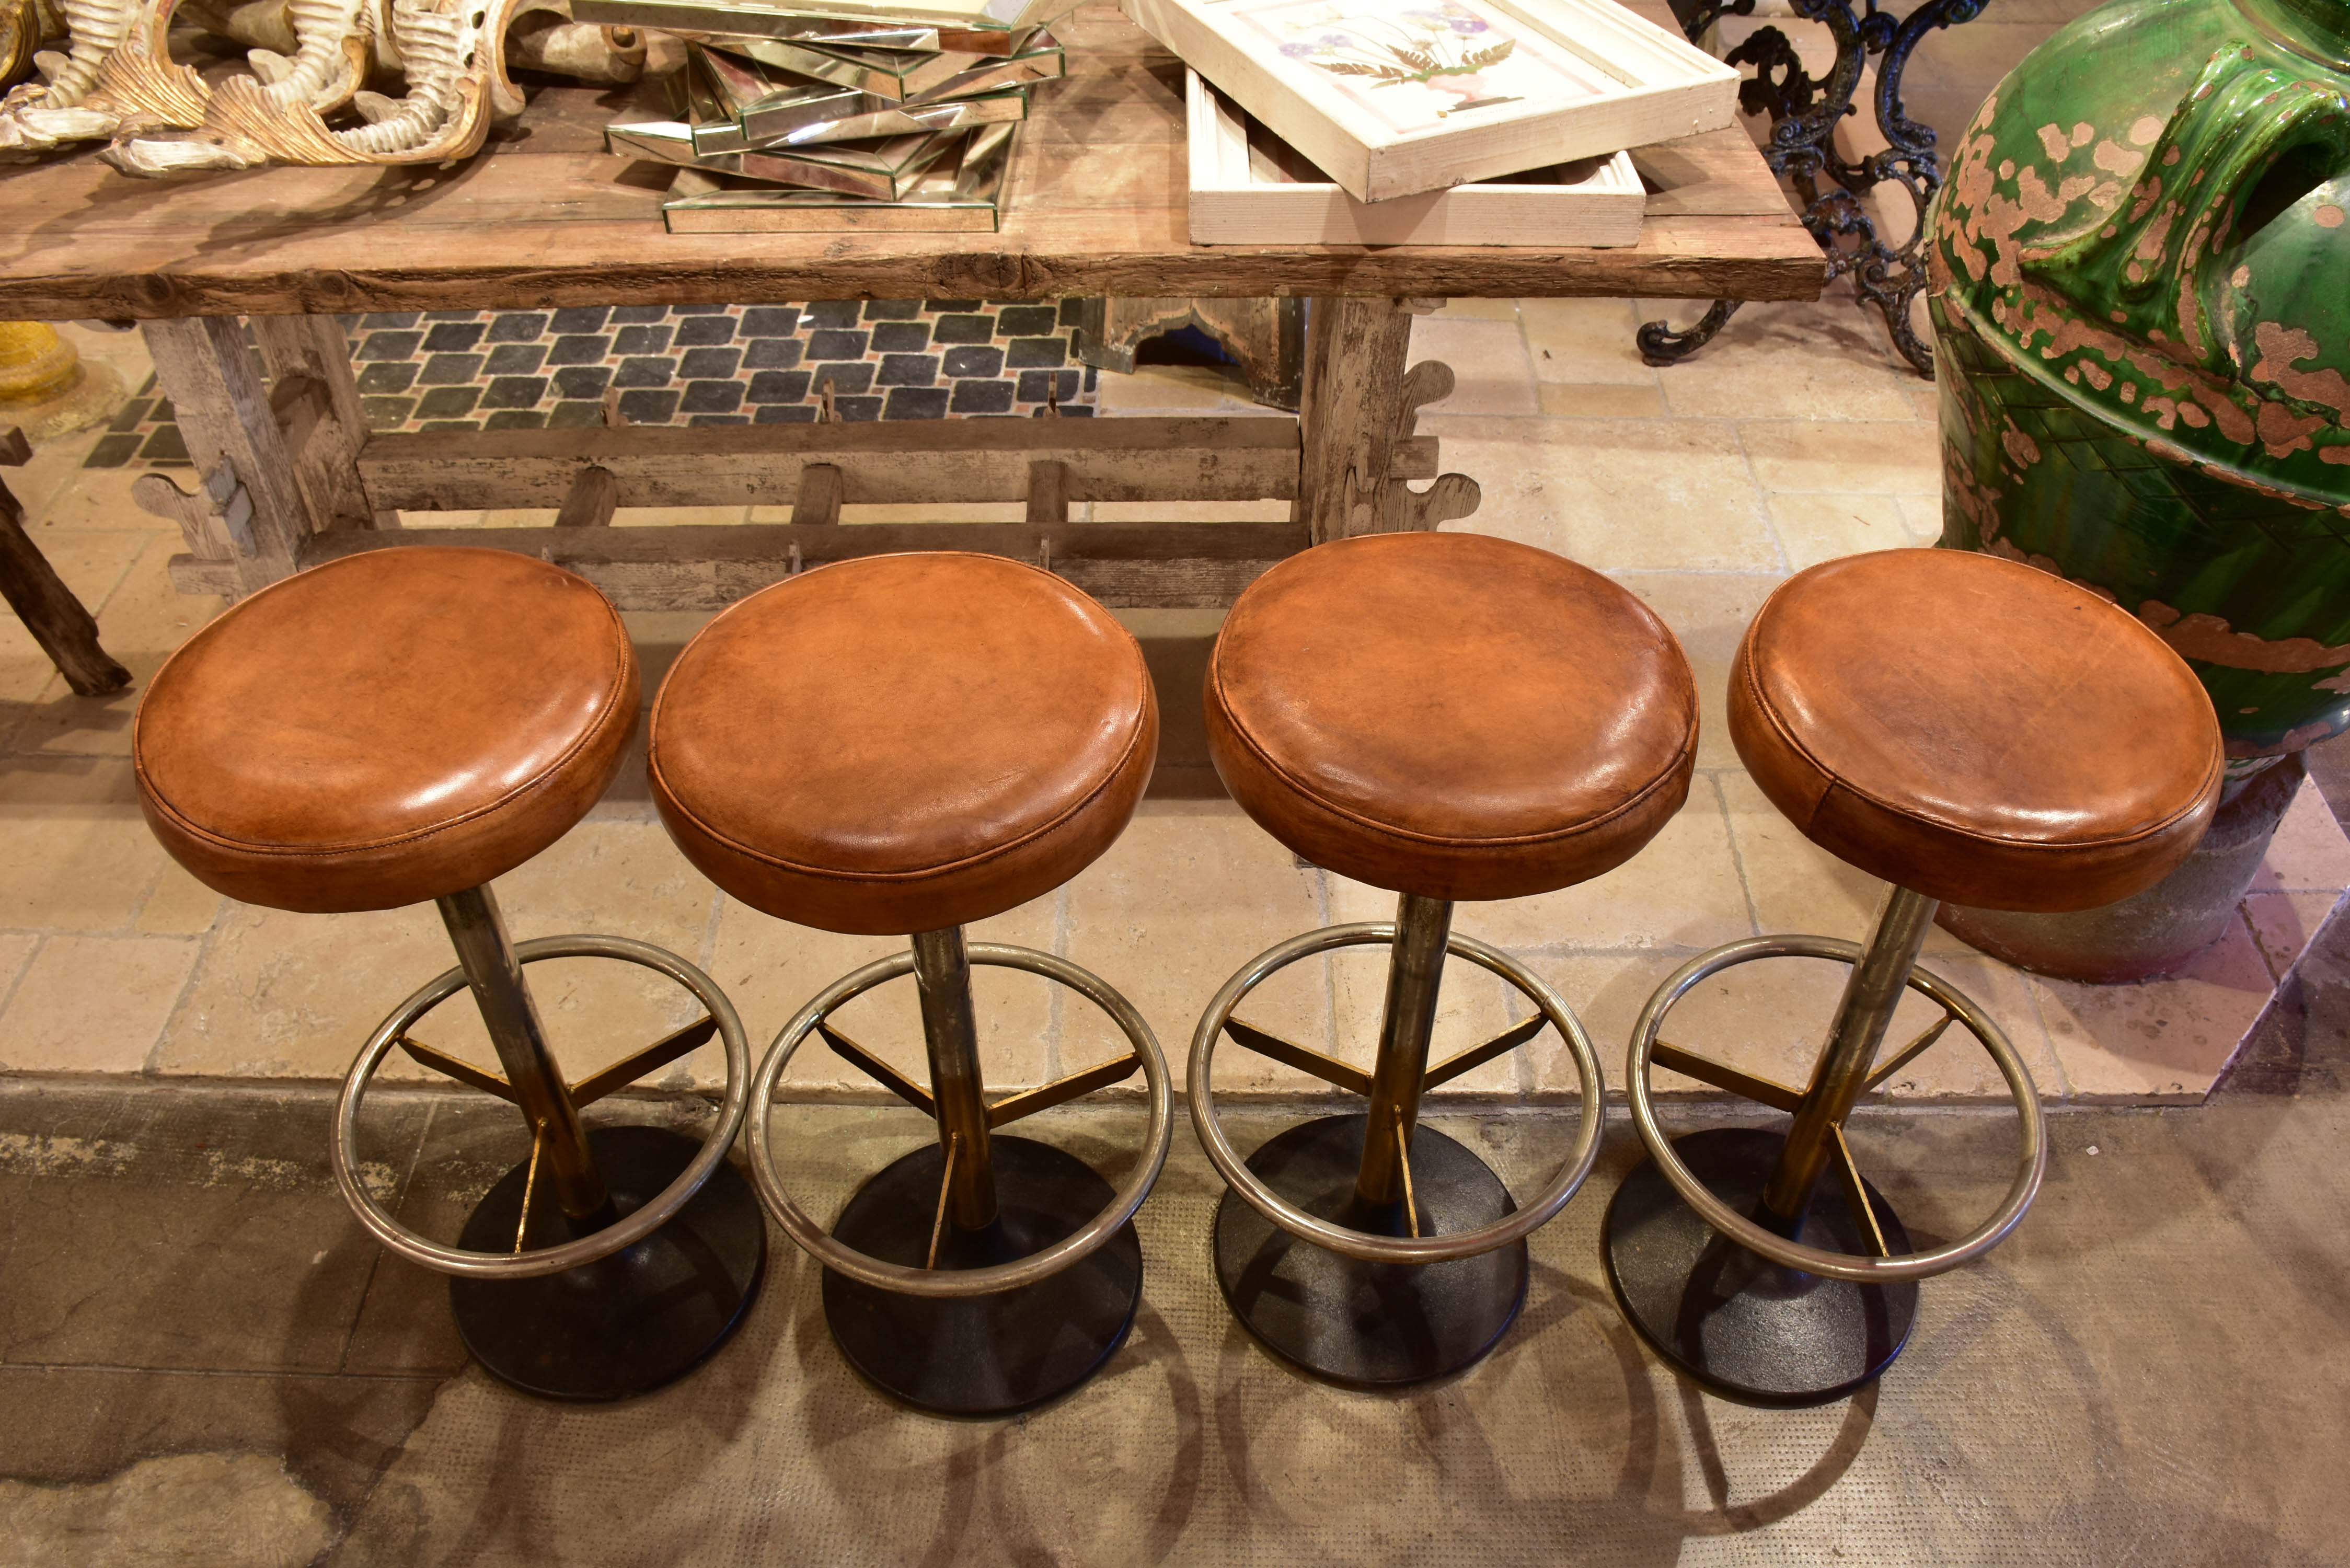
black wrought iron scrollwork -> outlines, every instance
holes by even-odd
[[[1912,326],[1911,305],[1926,284],[1924,214],[1941,182],[1934,130],[1908,118],[1900,96],[1900,80],[1910,55],[1927,32],[1972,20],[1987,0],[1927,0],[1903,17],[1880,9],[1877,1],[1790,0],[1796,16],[1827,26],[1837,47],[1836,61],[1825,80],[1808,74],[1785,34],[1772,26],[1759,29],[1727,54],[1726,63],[1754,68],[1739,95],[1746,113],[1771,117],[1771,137],[1762,153],[1773,171],[1792,182],[1804,204],[1802,221],[1828,257],[1828,278],[1850,275],[1863,304],[1880,312],[1897,350],[1922,377],[1933,378],[1932,353]],[[1659,366],[1681,359],[1711,341],[1739,306],[1738,300],[1716,300],[1700,321],[1683,330],[1656,320],[1641,326],[1636,339],[1645,360]],[[1873,111],[1887,147],[1856,161],[1839,156],[1831,137],[1839,120],[1852,113],[1864,64],[1873,55],[1877,60]],[[1918,219],[1909,239],[1898,248],[1887,242],[1861,199],[1887,182],[1899,186],[1910,198]],[[1675,0],[1674,13],[1691,40],[1699,40],[1723,16],[1752,15],[1755,0]]]

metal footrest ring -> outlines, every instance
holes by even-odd
[[[821,991],[785,1025],[759,1067],[750,1085],[748,1160],[754,1181],[769,1212],[795,1242],[829,1271],[879,1290],[931,1298],[976,1297],[1009,1291],[1051,1277],[1087,1257],[1118,1233],[1144,1201],[1164,1165],[1172,1137],[1172,1096],[1164,1058],[1150,1028],[1129,1002],[1099,977],[1055,955],[1009,944],[971,943],[969,962],[1031,972],[1077,992],[1101,1008],[1128,1037],[1146,1079],[1150,1116],[1142,1157],[1107,1208],[1052,1246],[1009,1262],[972,1269],[929,1269],[889,1263],[841,1243],[801,1208],[784,1185],[775,1165],[777,1152],[770,1124],[775,1093],[794,1054],[835,1011],[858,996],[915,970],[912,952],[899,952],[853,971]]]
[[[1871,1073],[1870,1089],[1936,1040],[1953,1020],[1971,1033],[2001,1069],[2022,1122],[2022,1149],[2018,1172],[1998,1210],[1973,1232],[1939,1248],[1873,1256],[1815,1248],[1779,1234],[1719,1199],[1678,1156],[1658,1116],[1648,1077],[1666,1014],[1688,992],[1708,977],[1736,965],[1768,958],[1800,957],[1857,964],[1866,951],[1860,944],[1841,939],[1797,935],[1748,939],[1700,954],[1667,979],[1649,998],[1633,1033],[1628,1055],[1627,1091],[1632,1115],[1650,1158],[1680,1197],[1717,1234],[1783,1267],[1860,1284],[1912,1282],[1947,1272],[1988,1253],[2017,1224],[2037,1193],[2046,1164],[2045,1118],[2027,1067],[1997,1023],[1966,994],[1918,964],[1910,970],[1906,984],[1944,1008],[1945,1020]],[[1663,1045],[1673,1058],[1665,1064],[1777,1109],[1792,1109],[1783,1099],[1794,1092]],[[1859,1179],[1846,1159],[1849,1179]]]
[[[1211,1078],[1215,1050],[1241,1001],[1273,973],[1313,954],[1348,946],[1393,945],[1399,929],[1393,921],[1324,927],[1268,949],[1234,974],[1211,1002],[1194,1033],[1187,1096],[1194,1127],[1212,1162],[1230,1188],[1274,1225],[1303,1241],[1366,1262],[1424,1265],[1469,1257],[1515,1244],[1555,1217],[1577,1191],[1596,1162],[1604,1115],[1601,1069],[1587,1033],[1565,1000],[1531,971],[1490,945],[1460,934],[1447,934],[1447,950],[1495,974],[1526,996],[1565,1042],[1576,1065],[1582,1103],[1577,1137],[1565,1163],[1538,1196],[1500,1220],[1476,1230],[1435,1236],[1385,1237],[1331,1223],[1290,1204],[1250,1170],[1216,1118]]]
[[[363,1099],[386,1055],[396,1048],[414,1048],[406,1032],[430,1010],[469,987],[463,969],[452,967],[403,1001],[370,1034],[347,1076],[338,1099],[331,1142],[331,1158],[338,1183],[360,1223],[386,1247],[416,1263],[444,1273],[474,1278],[515,1280],[558,1273],[608,1257],[645,1239],[692,1199],[723,1161],[743,1118],[749,1068],[746,1036],[734,1007],[715,982],[695,966],[666,950],[627,938],[585,934],[537,939],[515,944],[514,956],[524,965],[556,958],[599,958],[631,963],[662,973],[691,993],[704,1009],[726,1054],[728,1085],[713,1127],[695,1158],[652,1199],[601,1231],[559,1245],[500,1253],[448,1246],[407,1229],[377,1203],[358,1176],[357,1124]],[[609,1068],[573,1087],[584,1103],[628,1081]],[[504,1079],[447,1058],[452,1077],[501,1093]],[[675,1052],[640,1068],[646,1072],[683,1052]]]

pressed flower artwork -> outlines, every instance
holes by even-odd
[[[1609,84],[1589,66],[1492,9],[1463,0],[1277,0],[1255,5],[1243,0],[1230,13],[1267,36],[1273,55],[1295,72],[1316,75],[1399,133],[1476,120],[1484,112],[1504,108],[1548,108],[1592,98]]]

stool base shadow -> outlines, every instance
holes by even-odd
[[[1002,1416],[1045,1403],[1082,1383],[1119,1348],[1131,1326],[1140,1300],[1143,1272],[1140,1244],[1130,1221],[1078,1262],[1037,1282],[991,1294],[955,1298],[920,1297],[876,1288],[827,1269],[822,1286],[827,1321],[837,1345],[858,1371],[884,1392],[922,1409],[952,1416]],[[1113,1204],[1110,1183],[1076,1156],[1035,1140],[998,1135],[991,1142],[999,1218],[984,1231],[947,1230],[941,1241],[939,1267],[974,1268],[1012,1262],[1060,1241]],[[920,1268],[928,1262],[943,1172],[943,1150],[934,1144],[903,1156],[866,1183],[849,1201],[831,1233],[840,1242],[881,1262]]]
[[[559,1273],[515,1281],[452,1278],[449,1293],[459,1333],[469,1351],[494,1376],[529,1394],[570,1401],[609,1401],[647,1393],[687,1375],[714,1353],[741,1324],[763,1276],[766,1242],[764,1217],[748,1180],[722,1161],[698,1192],[665,1224],[609,1257]],[[701,1152],[700,1141],[648,1126],[590,1128],[588,1145],[612,1198],[617,1220],[660,1195]],[[513,1249],[529,1172],[526,1162],[507,1172],[477,1206],[463,1227],[462,1246],[488,1252]],[[546,1193],[534,1199],[533,1232],[561,1228],[565,1220]]]
[[[1847,1396],[1877,1378],[1903,1347],[1915,1320],[1918,1294],[1916,1283],[1862,1284],[1784,1269],[1716,1234],[1681,1199],[1652,1160],[1643,1160],[1619,1186],[1606,1214],[1600,1244],[1610,1284],[1626,1319],[1659,1356],[1709,1390],[1742,1402],[1779,1407],[1822,1405]],[[1768,1130],[1722,1127],[1672,1139],[1678,1158],[1722,1201],[1744,1213],[1754,1214],[1785,1139]],[[1842,1191],[1825,1183],[1807,1212],[1804,1241],[1857,1253],[1874,1251],[1865,1220],[1853,1214]],[[1866,1191],[1889,1250],[1907,1252],[1909,1239],[1885,1197],[1870,1183]]]
[[[1487,1355],[1512,1324],[1525,1299],[1528,1255],[1523,1241],[1476,1255],[1422,1266],[1367,1262],[1315,1246],[1282,1231],[1231,1189],[1218,1209],[1213,1248],[1219,1284],[1232,1312],[1264,1346],[1306,1372],[1335,1382],[1368,1386],[1409,1385],[1454,1373]],[[1368,1116],[1358,1114],[1321,1118],[1289,1129],[1261,1146],[1245,1164],[1279,1196],[1315,1217],[1375,1234],[1399,1235],[1408,1231],[1400,1202],[1390,1211],[1368,1212],[1355,1195]],[[1516,1209],[1505,1187],[1477,1155],[1440,1132],[1420,1126],[1410,1142],[1410,1165],[1422,1236],[1467,1231],[1492,1223]]]

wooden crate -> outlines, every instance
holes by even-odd
[[[1638,243],[1647,198],[1645,189],[1627,152],[1534,172],[1532,177],[1481,182],[1374,203],[1357,202],[1193,72],[1187,72],[1191,239],[1207,244],[1313,244],[1573,246],[1622,246]]]

